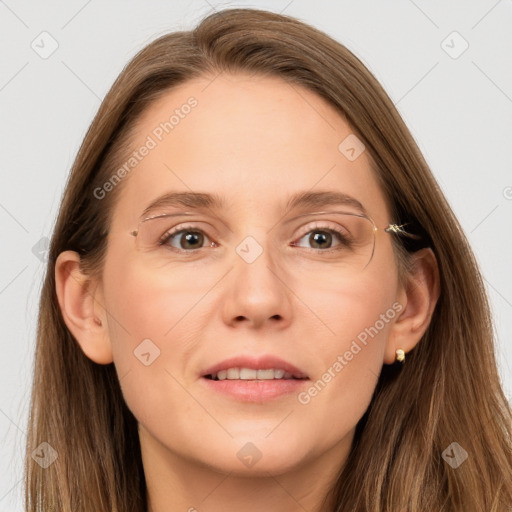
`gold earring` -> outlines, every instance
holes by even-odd
[[[405,360],[405,354],[403,350],[401,349],[397,349],[396,352],[396,361],[398,361],[402,363],[403,364]]]

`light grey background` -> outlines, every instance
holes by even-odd
[[[39,294],[43,272],[44,237],[50,236],[65,181],[80,143],[104,95],[129,59],[142,47],[164,32],[193,27],[204,14],[230,6],[253,6],[293,15],[327,32],[357,54],[382,83],[406,121],[472,243],[486,281],[495,318],[500,369],[506,393],[512,397],[512,240],[512,67],[512,4],[511,0],[453,1],[402,0],[393,2],[374,0],[321,1],[287,0],[270,2],[158,1],[110,1],[86,0],[31,2],[0,0],[0,122],[0,216],[2,239],[0,255],[0,310],[2,331],[0,365],[0,512],[21,511],[23,453]],[[47,55],[57,43],[55,53]]]

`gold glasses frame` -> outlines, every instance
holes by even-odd
[[[362,218],[368,220],[371,224],[374,237],[373,240],[373,244],[370,256],[368,261],[364,268],[372,261],[375,250],[375,244],[376,242],[375,233],[380,230],[393,235],[403,236],[417,240],[421,239],[421,236],[408,232],[405,228],[409,223],[398,224],[396,223],[389,223],[385,228],[379,228],[370,216],[363,214],[351,212],[335,212],[345,215]],[[150,216],[140,220],[136,228],[128,233],[136,239],[139,235],[142,224],[148,221],[161,218],[172,217],[187,215],[193,215],[189,212],[183,213],[184,212],[174,214],[166,213]],[[215,242],[210,242],[212,243],[208,246],[202,247],[215,247]],[[317,213],[323,213],[327,214],[332,212],[314,212]]]

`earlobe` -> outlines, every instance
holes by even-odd
[[[103,303],[100,286],[80,270],[80,256],[75,251],[63,251],[57,258],[55,268],[56,294],[63,319],[71,333],[80,345],[85,355],[98,364],[110,364],[113,360],[112,351],[107,328],[107,320]]]
[[[416,346],[428,328],[434,310],[440,294],[440,285],[439,272],[436,258],[430,247],[416,252],[411,257],[411,270],[408,276],[406,285],[399,292],[399,302],[403,305],[403,309],[390,330],[385,352],[384,364],[392,364],[396,359],[396,349],[402,349],[405,355]]]

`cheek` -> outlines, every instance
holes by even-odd
[[[198,269],[184,271],[183,267],[169,265],[164,268],[145,267],[139,263],[113,256],[106,262],[104,275],[105,301],[109,312],[113,318],[109,323],[109,333],[115,350],[119,352],[127,350],[127,344],[135,348],[143,339],[150,338],[157,344],[162,345],[172,344],[177,332],[183,329],[183,324],[187,325],[190,331],[194,328],[195,322],[190,322],[191,315],[195,313],[195,307],[208,290],[216,281],[211,272],[205,274]]]
[[[116,369],[120,378],[130,373],[130,380],[137,380],[141,386],[147,386],[155,376],[154,369],[161,365],[167,353],[175,350],[168,347],[164,340],[170,338],[169,333],[183,309],[183,304],[174,293],[170,293],[140,266],[135,265],[129,256],[123,258],[111,250],[105,263],[104,274],[104,295],[105,305],[108,315],[108,335],[111,343]],[[125,385],[126,379],[120,383]]]
[[[345,278],[344,282],[332,283],[329,289],[310,290],[309,297],[310,303],[315,305],[316,316],[322,320],[321,335],[316,336],[313,354],[318,371],[309,388],[297,399],[313,415],[328,417],[338,425],[341,430],[349,431],[361,417],[369,404],[383,364],[384,353],[388,336],[399,307],[396,302],[397,273],[388,268],[388,272],[383,272],[379,265],[375,265],[372,270],[356,279]]]
[[[194,344],[203,326],[189,320],[195,306],[204,291],[203,286],[190,286],[190,279],[158,279],[159,275],[129,261],[116,258],[114,254],[105,265],[104,291],[105,305],[108,311],[109,336],[112,347],[115,365],[124,397],[129,408],[140,423],[165,431],[169,429],[169,414],[177,409],[185,417],[192,413],[193,403],[182,385],[182,362],[186,360],[188,351]]]
[[[396,300],[398,276],[395,268],[388,268],[386,272],[377,264],[367,272],[353,276],[347,275],[337,278],[336,273],[332,273],[329,278],[322,286],[318,286],[318,280],[309,283],[307,289],[302,289],[301,296],[307,297],[307,304],[314,315],[314,320],[318,328],[319,338],[323,354],[332,353],[349,348],[351,340],[359,340],[363,345],[366,338],[378,341],[372,345],[382,345],[387,337],[392,321],[395,317],[396,313],[392,306]]]

